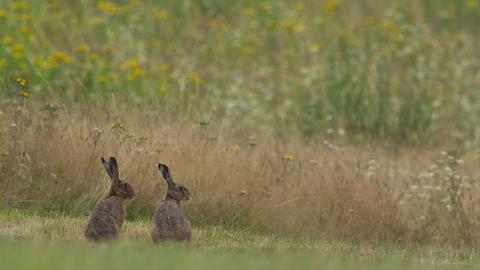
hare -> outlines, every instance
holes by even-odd
[[[86,239],[94,241],[99,241],[116,239],[118,236],[125,217],[126,212],[124,202],[126,199],[131,199],[135,196],[135,192],[130,184],[119,179],[119,172],[117,163],[115,157],[110,157],[108,163],[102,156],[101,161],[107,173],[110,177],[112,182],[108,196],[98,201],[92,213],[85,230],[85,235]]]
[[[154,242],[169,240],[183,240],[190,241],[191,237],[191,224],[185,217],[182,212],[180,206],[180,202],[190,200],[191,194],[186,187],[174,183],[167,166],[163,164],[159,163],[158,166],[163,177],[167,184],[167,191],[165,197],[160,201],[159,201],[154,214],[153,226],[151,235]]]

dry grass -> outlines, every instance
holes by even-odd
[[[139,196],[128,204],[129,217],[150,216],[156,201],[163,196],[165,187],[156,168],[156,163],[161,161],[169,165],[175,179],[189,188],[193,194],[193,200],[183,206],[194,226],[218,225],[284,234],[294,234],[310,237],[324,237],[360,241],[438,243],[453,245],[476,245],[480,238],[475,232],[479,226],[477,200],[479,193],[475,178],[466,176],[477,174],[472,153],[465,152],[462,173],[473,185],[460,196],[461,203],[448,210],[431,196],[421,201],[411,191],[413,186],[428,185],[418,175],[436,160],[440,151],[403,150],[395,155],[369,147],[335,146],[328,143],[308,145],[297,141],[284,142],[254,134],[256,138],[243,134],[234,134],[221,128],[206,126],[181,120],[175,121],[163,114],[145,113],[140,109],[127,110],[114,106],[108,111],[92,109],[87,112],[77,112],[73,109],[47,107],[42,109],[29,105],[5,105],[0,120],[1,144],[0,172],[2,176],[0,182],[1,205],[12,207],[35,208],[41,210],[57,210],[85,215],[96,200],[106,192],[109,182],[99,162],[99,157],[113,155],[118,157],[122,178],[132,183]],[[465,225],[455,222],[463,210]],[[457,234],[461,226],[467,226],[467,234]],[[436,184],[436,176],[428,179]]]

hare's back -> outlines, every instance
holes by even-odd
[[[185,218],[181,211],[179,206],[177,203],[169,201],[161,201],[158,205],[155,211],[154,218],[154,224],[152,230],[152,237],[154,242],[162,240],[190,240],[191,230],[190,223]]]
[[[115,222],[119,228],[121,227],[125,218],[126,213],[124,204],[122,199],[116,196],[112,196],[112,197],[107,198],[100,201],[97,204],[94,211],[102,214],[111,216],[114,218]]]
[[[154,217],[155,223],[164,227],[175,227],[179,223],[183,222],[184,218],[180,208],[177,203],[170,201],[160,201],[155,211]]]
[[[107,214],[102,212],[93,212],[85,231],[85,237],[88,239],[97,241],[100,240],[107,240],[112,239],[117,237],[119,233],[119,228],[116,221],[113,216]]]
[[[117,198],[112,196],[108,198],[100,200],[95,207],[92,213],[89,221],[86,228],[85,233],[86,238],[94,240],[107,239],[114,238],[118,236],[121,227],[125,216],[125,210],[122,201]]]

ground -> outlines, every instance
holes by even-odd
[[[106,244],[92,244],[83,239],[83,228],[87,221],[87,217],[72,217],[59,214],[39,214],[5,209],[0,211],[0,261],[5,269],[132,269],[140,266],[145,269],[289,269],[405,269],[406,265],[410,269],[471,269],[480,261],[480,256],[477,252],[445,249],[412,248],[389,246],[381,246],[322,240],[308,240],[300,238],[257,234],[250,232],[217,227],[195,228],[192,241],[188,243],[169,243],[155,246],[149,239],[150,222],[146,220],[126,221],[121,237],[118,241]]]

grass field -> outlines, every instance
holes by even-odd
[[[1,210],[0,219],[0,259],[5,269],[127,269],[140,267],[144,269],[266,269],[406,269],[472,269],[480,260],[480,253],[470,250],[461,250],[425,248],[402,248],[391,246],[373,246],[335,241],[309,240],[299,238],[257,234],[252,232],[235,230],[217,227],[194,228],[192,243],[153,245],[149,236],[150,222],[146,220],[138,221],[128,221],[125,225],[120,241],[114,243],[97,245],[86,242],[83,238],[83,228],[86,222],[86,217],[75,218],[58,214],[41,215],[10,210]]]
[[[181,0],[92,0],[70,1],[0,0],[0,254],[2,263],[71,268],[97,262],[117,269],[143,261],[152,268],[161,262],[177,267],[179,253],[189,258],[178,262],[187,268],[212,263],[214,267],[329,268],[382,268],[463,267],[478,263],[480,243],[480,67],[479,34],[480,0]],[[127,203],[127,223],[120,242],[97,246],[86,243],[81,236],[85,220],[97,200],[107,193],[109,181],[98,159],[115,155],[120,165],[120,177],[132,184],[138,196]],[[181,206],[194,228],[194,241],[186,245],[152,246],[148,237],[149,223],[156,202],[165,194],[165,185],[156,169],[158,161],[169,165],[176,181],[188,187],[194,198]],[[121,257],[125,261],[114,266],[106,259],[126,252],[136,255]],[[75,254],[83,254],[92,260],[80,260]],[[28,260],[18,260],[24,253]]]

